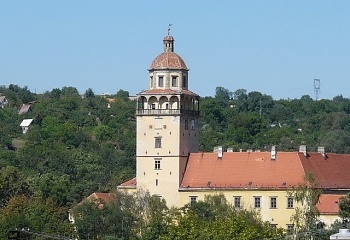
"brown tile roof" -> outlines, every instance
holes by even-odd
[[[185,173],[180,187],[185,188],[260,188],[275,189],[281,188],[283,189],[292,187],[303,181],[304,172],[297,153],[293,152],[283,152],[277,153],[275,160],[271,160],[271,152],[224,152],[223,156],[220,160],[217,153],[195,153],[190,155]]]
[[[308,153],[308,157],[306,157],[301,153],[299,153],[300,160],[303,166],[305,173],[311,172],[315,178],[317,183],[323,188],[337,189],[341,188],[350,189],[350,154],[338,154],[328,153],[325,159],[321,154],[317,153]]]
[[[137,95],[143,94],[148,95],[165,94],[171,94],[175,95],[182,94],[195,96],[199,96],[199,95],[191,91],[187,90],[184,89],[180,91],[171,89],[152,89],[144,91]]]
[[[137,184],[137,180],[136,177],[134,178],[129,180],[119,185],[118,188],[125,188],[123,189],[128,188],[136,188]]]
[[[85,199],[82,201],[90,201],[95,203],[99,205],[98,206],[99,208],[103,208],[104,204],[106,204],[110,202],[113,199],[114,195],[110,193],[107,193],[95,192],[93,193]]]
[[[23,104],[20,110],[19,109],[19,114],[27,113],[30,109],[31,105],[32,104]]]
[[[220,160],[217,153],[194,153],[190,155],[188,162],[180,188],[249,188],[280,189],[289,188],[301,184],[306,173],[311,172],[315,178],[316,182],[324,189],[350,189],[350,155],[338,154],[328,154],[326,160],[320,153],[309,153],[307,158],[302,153],[294,152],[277,152],[276,159],[271,161],[271,152],[224,152],[223,156]]]
[[[320,197],[319,202],[316,207],[317,207],[320,212],[320,214],[333,214],[337,215],[339,211],[339,207],[338,203],[341,196],[342,197],[346,195],[327,194],[322,194]]]
[[[150,70],[155,69],[181,69],[188,70],[188,69],[184,61],[180,56],[173,52],[163,52],[163,53],[157,56],[152,63],[150,67]]]

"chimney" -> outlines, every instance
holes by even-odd
[[[319,146],[318,149],[318,153],[319,153],[324,157],[326,157],[325,147]]]
[[[271,160],[276,160],[276,146],[275,145],[271,147]]]
[[[307,146],[305,145],[300,145],[299,150],[299,152],[302,152],[306,158],[308,156],[307,151]]]
[[[218,149],[218,157],[221,158],[222,158],[223,154],[223,150],[222,146],[219,146]]]

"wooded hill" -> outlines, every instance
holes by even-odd
[[[39,226],[42,231],[57,224],[57,232],[68,232],[73,230],[67,221],[67,210],[72,206],[94,192],[110,192],[115,190],[117,185],[135,176],[135,142],[136,132],[135,112],[136,102],[129,100],[129,92],[121,90],[110,96],[97,96],[90,88],[81,96],[75,87],[65,87],[41,94],[32,93],[28,88],[11,85],[7,87],[0,85],[0,96],[5,96],[8,102],[0,111],[0,232],[6,233],[12,226]],[[337,95],[331,100],[314,100],[309,96],[304,96],[299,99],[285,99],[275,100],[270,96],[257,92],[251,92],[241,89],[233,91],[217,86],[214,97],[203,97],[200,103],[200,151],[213,151],[215,146],[231,147],[236,151],[258,150],[269,151],[272,145],[276,145],[278,151],[297,151],[300,145],[307,145],[310,151],[317,151],[317,146],[324,146],[327,152],[350,153],[350,99]],[[33,119],[28,132],[24,135],[20,126],[23,119]],[[26,216],[13,215],[17,208],[26,209]],[[19,114],[21,106],[30,103],[29,111]],[[46,213],[48,218],[41,219]]]

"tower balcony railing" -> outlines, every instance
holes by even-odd
[[[199,111],[197,110],[176,109],[137,109],[136,111],[136,115],[178,115],[183,114],[195,116],[199,116]]]

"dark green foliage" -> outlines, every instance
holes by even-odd
[[[269,222],[262,222],[257,213],[251,211],[234,209],[227,201],[223,195],[207,195],[204,201],[200,201],[196,203],[190,204],[183,208],[183,214],[178,215],[177,219],[171,223],[167,234],[160,237],[159,239],[230,239],[277,239],[284,234],[282,229],[277,229],[269,225]]]
[[[41,94],[32,93],[27,87],[20,87],[13,84],[7,87],[0,85],[0,94],[6,96],[9,102],[4,108],[0,108],[0,163],[1,175],[0,179],[1,211],[9,209],[13,201],[24,203],[23,209],[27,209],[27,200],[16,201],[19,197],[35,197],[41,200],[34,206],[42,206],[49,199],[56,210],[73,206],[87,196],[96,191],[110,192],[119,184],[134,177],[135,173],[136,126],[135,115],[136,102],[129,100],[129,92],[120,89],[114,96],[114,101],[109,104],[104,96],[98,96],[89,88],[82,97],[75,87],[65,87]],[[272,145],[277,145],[278,151],[296,151],[301,144],[306,144],[311,151],[316,151],[319,145],[325,146],[327,152],[350,153],[350,100],[340,95],[328,100],[315,101],[307,94],[299,99],[289,99],[273,100],[272,97],[255,91],[250,93],[241,88],[233,92],[222,87],[216,87],[215,97],[205,97],[201,99],[200,109],[201,113],[200,150],[211,151],[216,146],[232,147],[235,151],[252,149],[261,150],[269,150]],[[147,219],[133,219],[143,230],[142,234],[145,239],[156,239],[160,235],[164,240],[167,233],[174,229],[169,218],[173,214],[158,198],[145,201],[145,206],[138,210],[139,215],[148,208]],[[204,218],[213,220],[213,226],[226,226],[232,224],[229,219],[216,220],[215,215],[222,210],[212,208],[212,206],[222,206],[207,200],[191,207],[188,215],[180,221],[191,223],[195,222],[199,228],[208,228],[205,222],[198,224],[197,220]],[[8,231],[7,227],[30,225],[31,219],[27,217],[27,211],[14,211],[1,220],[12,224],[4,224],[1,230]],[[119,225],[105,228],[111,233],[110,238],[117,236],[136,236],[135,232],[126,233]],[[22,120],[28,118],[35,119],[28,132],[24,135],[19,126]],[[31,112],[19,115],[18,111],[22,105],[32,101]],[[129,219],[130,216],[121,214],[116,206],[114,210],[116,215]],[[187,226],[181,225],[185,234]],[[40,223],[41,228],[50,231]]]

